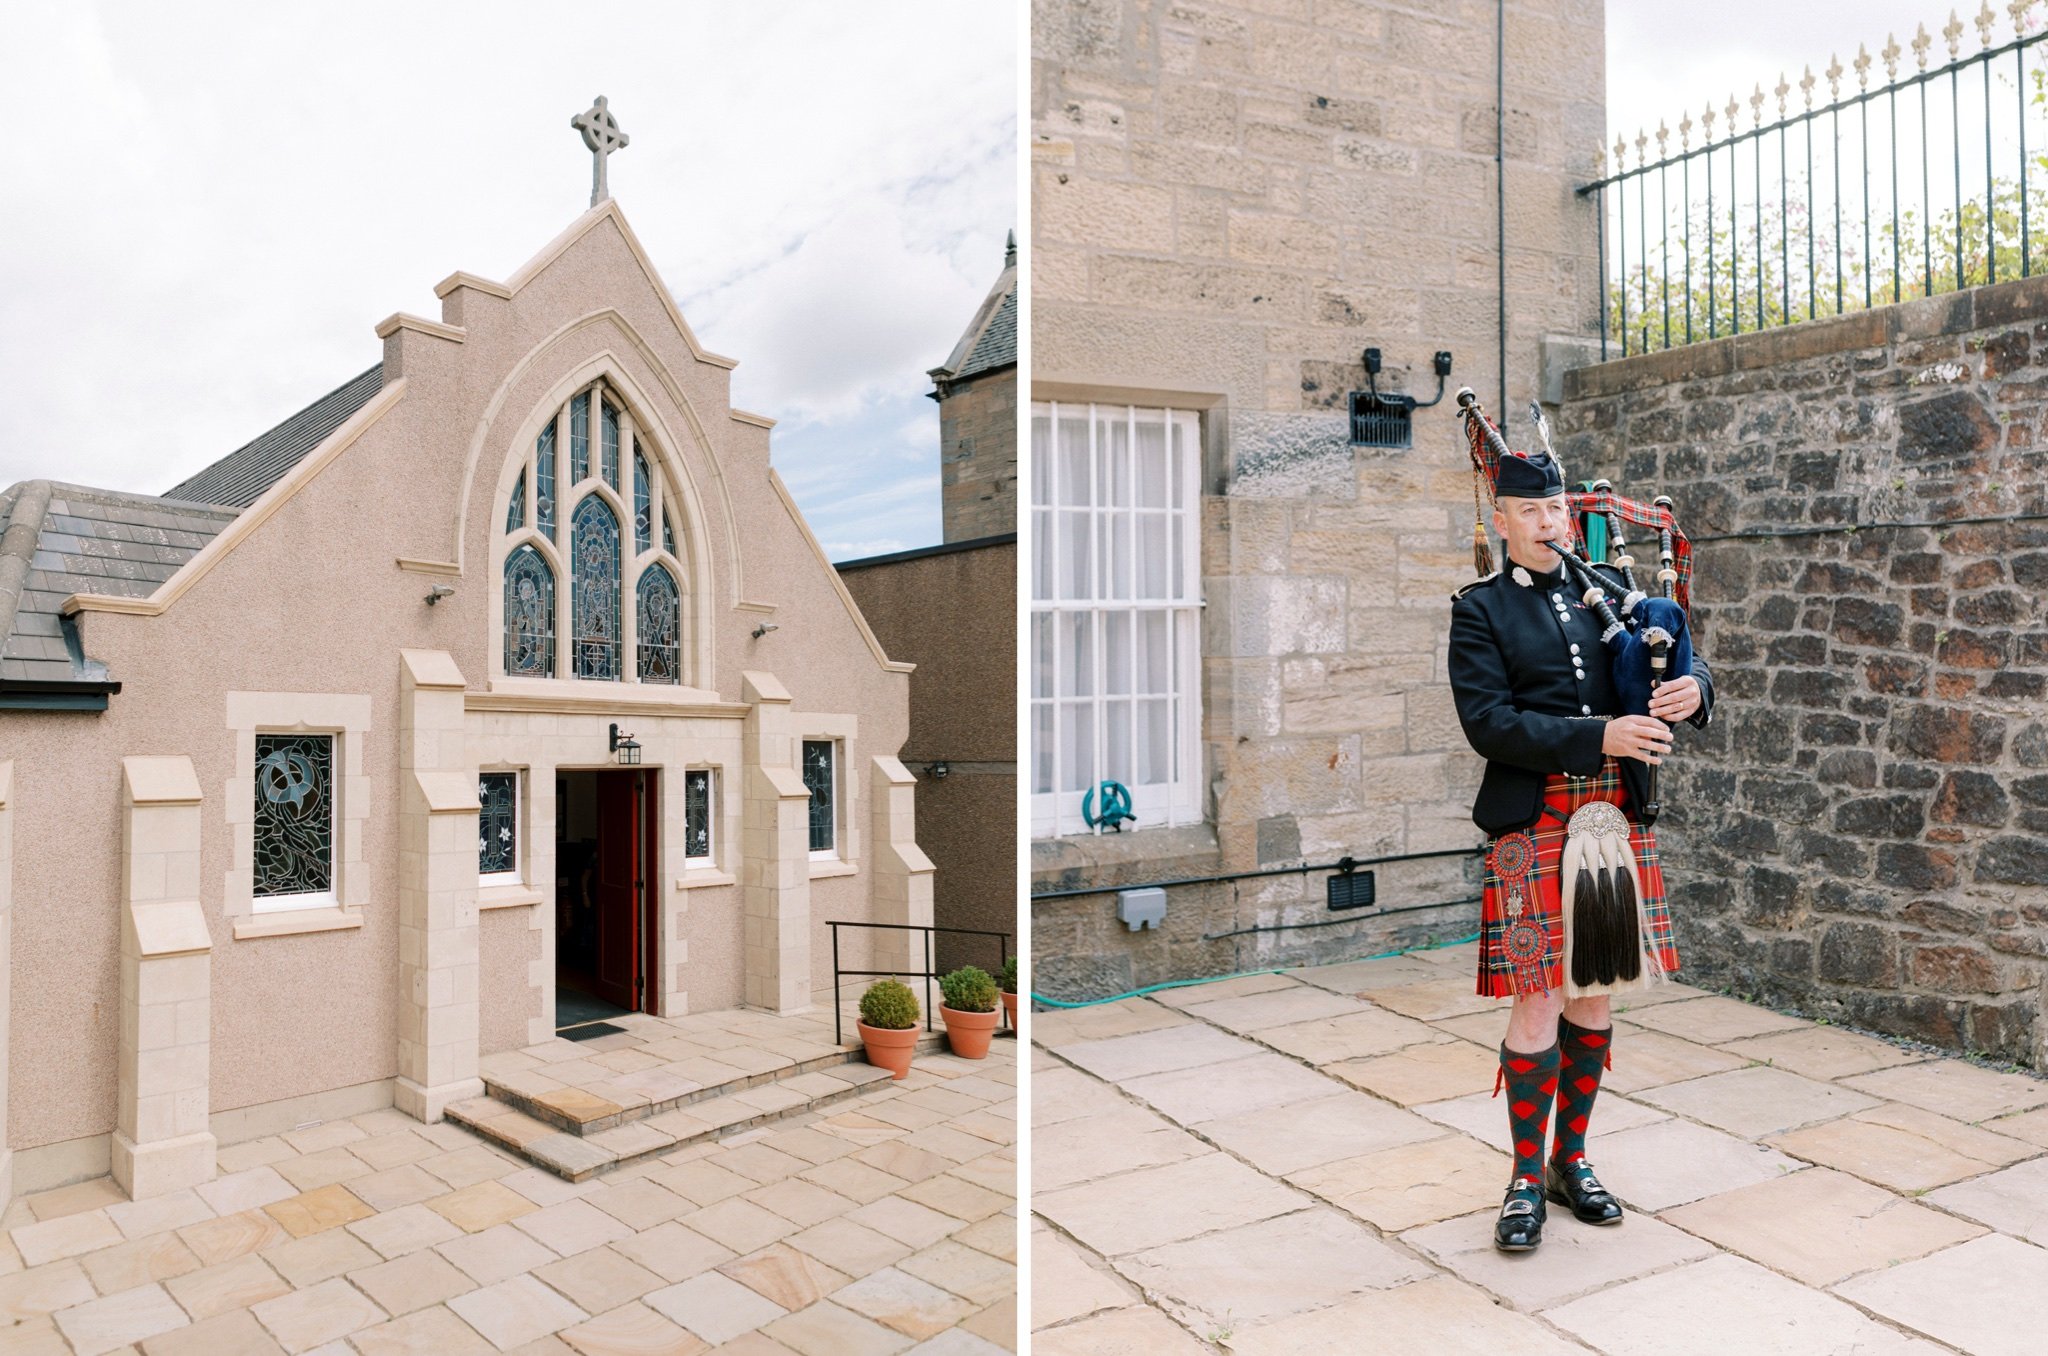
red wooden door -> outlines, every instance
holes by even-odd
[[[596,996],[630,1010],[639,1010],[638,962],[640,881],[639,824],[640,799],[636,789],[637,773],[602,772],[596,776],[598,829],[596,897],[597,929],[597,972],[594,977]]]

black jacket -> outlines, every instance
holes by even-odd
[[[1606,717],[1622,714],[1599,622],[1559,564],[1549,576],[1514,567],[1470,584],[1454,595],[1448,665],[1455,703],[1467,739],[1487,763],[1472,817],[1489,836],[1529,827],[1540,816],[1543,781],[1548,774],[1596,775],[1602,767]],[[1618,759],[1633,816],[1648,824],[1655,816],[1644,816],[1649,766],[1635,757]],[[1708,664],[1695,646],[1692,672],[1702,688],[1702,707],[1686,722],[1703,729],[1712,717],[1713,689]],[[1617,571],[1596,565],[1617,603],[1624,591]]]

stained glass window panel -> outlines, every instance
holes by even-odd
[[[643,456],[636,450],[634,457],[635,482],[634,495],[634,523],[636,552],[644,552],[650,549],[652,544],[652,508],[649,469]]]
[[[539,436],[536,446],[536,526],[539,531],[551,537],[554,533],[556,516],[556,425],[552,419]]]
[[[673,577],[666,568],[652,563],[641,575],[637,588],[637,673],[642,682],[676,684],[680,682],[679,654],[679,590]]]
[[[812,852],[829,852],[835,848],[834,759],[834,745],[832,741],[807,741],[802,742],[802,780],[810,793],[809,812],[809,847]]]
[[[506,521],[505,532],[510,533],[520,530],[525,524],[526,479],[523,468],[510,499]]]
[[[253,895],[258,899],[326,893],[333,887],[333,736],[325,734],[257,734],[256,739]]]
[[[608,402],[603,402],[601,413],[601,441],[603,477],[615,492],[622,492],[620,476],[621,435],[619,412]]]
[[[713,857],[711,837],[712,819],[712,772],[708,769],[686,770],[684,777],[685,813],[685,856],[689,861],[709,863]]]
[[[518,772],[484,772],[479,774],[479,874],[484,876],[516,874],[519,868],[518,847]]]
[[[572,621],[573,673],[578,678],[614,680],[621,678],[621,595],[620,529],[616,518],[604,502],[592,494],[576,507],[572,529]]]
[[[663,514],[663,549],[673,556],[676,552],[676,540],[672,522],[665,508]]]
[[[517,547],[506,559],[504,574],[505,671],[509,676],[554,677],[555,647],[555,588],[552,569],[531,543]]]
[[[572,484],[590,474],[589,455],[589,392],[574,398],[570,407],[570,470],[569,479]]]

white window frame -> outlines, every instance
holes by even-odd
[[[1200,734],[1201,702],[1200,614],[1201,450],[1199,414],[1188,409],[1083,402],[1035,401],[1032,405],[1033,463],[1030,506],[1033,547],[1030,726],[1033,735],[1029,773],[1033,838],[1091,833],[1083,813],[1083,789],[1065,789],[1065,714],[1083,702],[1092,710],[1094,786],[1109,775],[1106,616],[1114,612],[1134,615],[1143,612],[1164,612],[1167,616],[1169,777],[1165,782],[1128,783],[1137,830],[1200,822],[1202,816]],[[1167,429],[1166,534],[1170,554],[1175,524],[1180,528],[1178,585],[1169,559],[1163,596],[1141,596],[1137,553],[1140,534],[1135,459],[1140,419]],[[1061,421],[1078,415],[1086,417],[1089,491],[1082,505],[1062,504],[1062,460],[1057,442]],[[1100,503],[1109,449],[1101,445],[1105,420],[1125,424],[1124,447],[1134,462],[1123,506]],[[1059,689],[1073,615],[1086,614],[1093,661],[1086,694],[1064,696]],[[1077,516],[1084,517],[1089,540],[1088,578],[1072,598],[1060,597],[1065,553]],[[1115,539],[1108,526],[1125,516],[1125,576],[1129,596],[1117,597],[1106,543]],[[1128,695],[1132,710],[1126,760],[1136,772],[1139,697],[1134,680]],[[1042,763],[1049,772],[1052,790],[1040,791]],[[1048,676],[1052,690],[1039,691],[1041,674]],[[1049,720],[1050,748],[1039,747]],[[1052,650],[1041,660],[1041,643]]]
[[[716,870],[719,854],[719,782],[718,769],[713,766],[686,766],[683,771],[684,853],[685,870]],[[706,840],[707,852],[703,855],[691,855],[688,850],[689,838],[689,806],[688,779],[700,773],[706,777]]]
[[[256,893],[251,884],[251,911],[256,914],[281,913],[309,909],[332,909],[338,907],[338,886],[340,874],[339,850],[342,842],[341,804],[345,771],[342,765],[344,742],[342,731],[319,729],[257,728],[256,736],[325,737],[330,744],[328,803],[330,815],[329,835],[327,844],[329,885],[326,890],[264,896]],[[257,767],[252,759],[249,771],[253,783]],[[255,789],[252,785],[252,815]]]
[[[479,870],[479,887],[516,886],[524,884],[523,866],[528,848],[527,840],[525,774],[522,768],[479,768],[479,780],[486,775],[510,775],[513,780],[513,815],[514,839],[513,868],[508,871],[487,873]],[[479,804],[482,799],[480,785]]]
[[[843,818],[843,742],[837,738],[825,737],[820,738],[800,737],[798,741],[798,771],[800,781],[803,767],[803,745],[814,744],[826,744],[831,750],[831,777],[830,782],[833,843],[828,849],[809,849],[809,859],[815,862],[841,860],[845,845]],[[808,817],[806,829],[808,839]]]

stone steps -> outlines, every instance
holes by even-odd
[[[579,1182],[631,1162],[829,1106],[890,1078],[888,1071],[866,1063],[858,1046],[840,1051],[682,1091],[668,1097],[628,1107],[576,1089],[558,1089],[534,1097],[485,1075],[486,1095],[449,1105],[446,1117],[568,1181]],[[946,1049],[942,1031],[921,1037],[916,1054],[932,1054]]]

